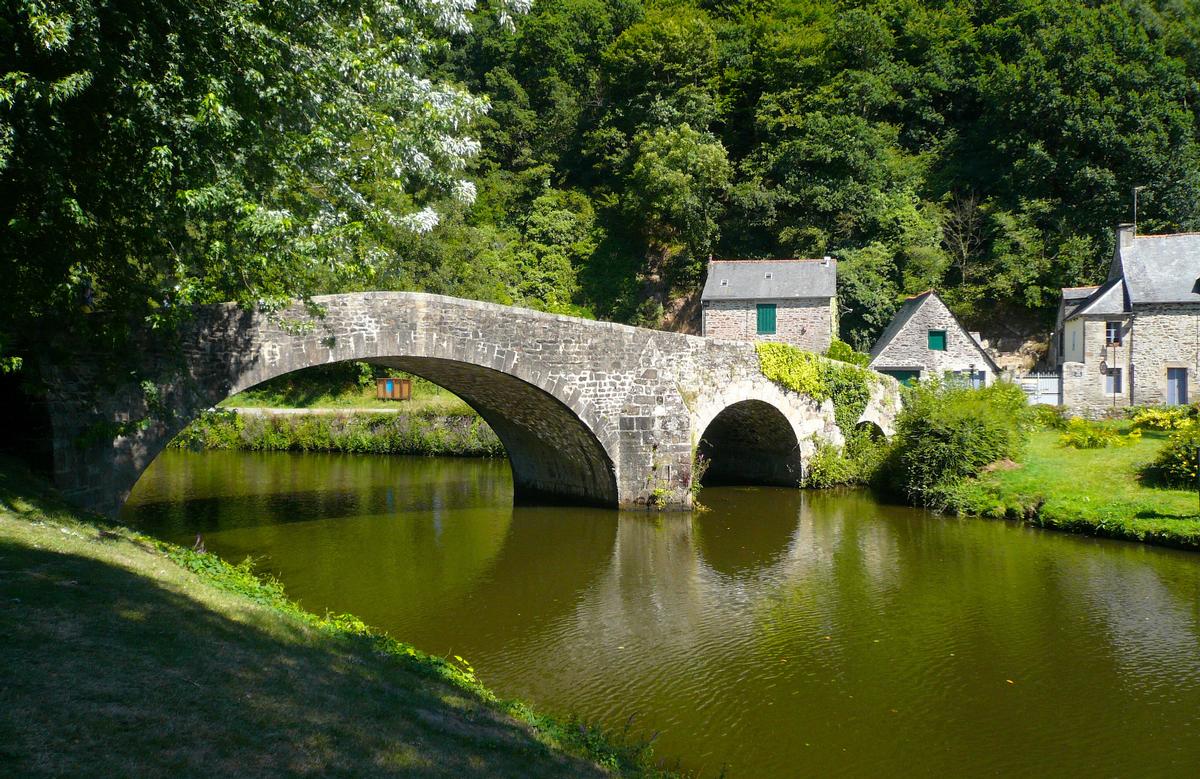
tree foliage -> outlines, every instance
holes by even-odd
[[[247,0],[170,0],[153,3],[113,3],[96,0],[13,0],[0,18],[0,251],[9,288],[1,328],[26,338],[38,335],[47,321],[69,326],[98,311],[140,324],[167,325],[190,304],[228,300],[266,306],[350,282],[371,272],[395,231],[432,229],[439,199],[473,200],[475,186],[464,170],[479,148],[466,131],[487,105],[452,78],[431,78],[430,62],[451,36],[467,33],[472,0],[380,0],[251,2]],[[499,8],[510,26],[509,11],[527,8],[527,0],[515,0]]]
[[[336,289],[411,288],[653,324],[672,299],[696,292],[706,257],[836,256],[844,338],[859,350],[870,345],[903,297],[935,286],[970,326],[1048,319],[1059,286],[1096,282],[1113,250],[1112,226],[1131,217],[1131,189],[1142,186],[1139,215],[1143,232],[1200,228],[1200,12],[1196,0],[772,0],[540,0],[516,28],[467,0],[246,2],[229,0],[132,5],[83,0],[23,0],[10,4],[0,27],[0,251],[14,297],[3,324],[11,344],[49,312],[79,317],[81,307],[165,321],[190,302],[233,299],[252,304]]]

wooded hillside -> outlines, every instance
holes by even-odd
[[[477,204],[457,211],[429,236],[401,244],[396,274],[429,289],[566,310],[578,306],[601,316],[655,325],[667,296],[697,289],[707,257],[837,256],[845,337],[860,348],[869,345],[904,296],[936,286],[971,326],[988,328],[995,317],[1044,318],[1056,303],[1057,287],[1102,279],[1112,248],[1112,227],[1132,217],[1132,186],[1142,186],[1139,216],[1142,232],[1196,229],[1200,221],[1200,147],[1197,142],[1200,13],[1195,2],[1064,2],[1060,0],[692,1],[542,0],[511,34],[483,18],[447,66],[450,73],[493,101],[483,125]]]

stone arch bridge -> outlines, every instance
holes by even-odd
[[[819,404],[762,377],[754,344],[695,337],[423,293],[371,292],[315,297],[324,315],[317,317],[300,304],[273,316],[228,305],[200,307],[173,350],[141,355],[149,380],[84,392],[94,372],[85,363],[51,370],[49,407],[54,433],[54,475],[70,499],[87,508],[110,514],[117,512],[142,472],[178,432],[201,413],[231,395],[285,373],[338,361],[361,360],[420,375],[454,392],[475,408],[496,432],[510,457],[516,500],[582,502],[611,506],[690,507],[693,454],[698,446],[710,457],[712,478],[753,483],[798,484],[817,442],[843,443],[830,400]],[[899,400],[895,382],[881,376],[859,423],[872,422],[889,435]]]

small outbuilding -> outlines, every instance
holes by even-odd
[[[938,376],[957,377],[979,387],[992,383],[999,375],[999,368],[982,346],[977,335],[966,330],[936,293],[930,290],[906,300],[871,350],[869,367],[907,383]]]
[[[716,260],[709,261],[707,279],[702,293],[703,335],[716,338],[785,342],[806,350],[822,353],[828,349],[837,332],[836,283],[836,260],[826,257],[822,259]]]

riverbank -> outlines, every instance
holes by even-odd
[[[491,428],[474,412],[447,412],[431,407],[419,411],[393,410],[377,412],[354,409],[265,409],[239,410],[220,408],[206,413],[193,422],[172,441],[171,447],[198,450],[294,451],[435,456],[499,457],[505,454],[503,446]]]
[[[1042,527],[1179,548],[1200,550],[1200,504],[1196,491],[1154,487],[1143,484],[1138,474],[1166,443],[1167,433],[1145,430],[1140,439],[1125,446],[1096,449],[1076,449],[1059,445],[1060,430],[1031,430],[1021,463],[1003,463],[974,479],[964,480],[949,492],[947,509],[952,513],[997,518],[1019,519]]]
[[[69,510],[53,490],[9,461],[0,461],[0,666],[9,671],[0,687],[0,763],[19,775],[328,774],[410,773],[425,776],[657,776],[644,743],[618,746],[591,729],[538,715],[519,702],[502,702],[476,679],[467,661],[445,662],[370,629],[351,615],[314,616],[288,600],[279,584],[255,576],[248,564],[231,565],[211,554],[170,545]]]

